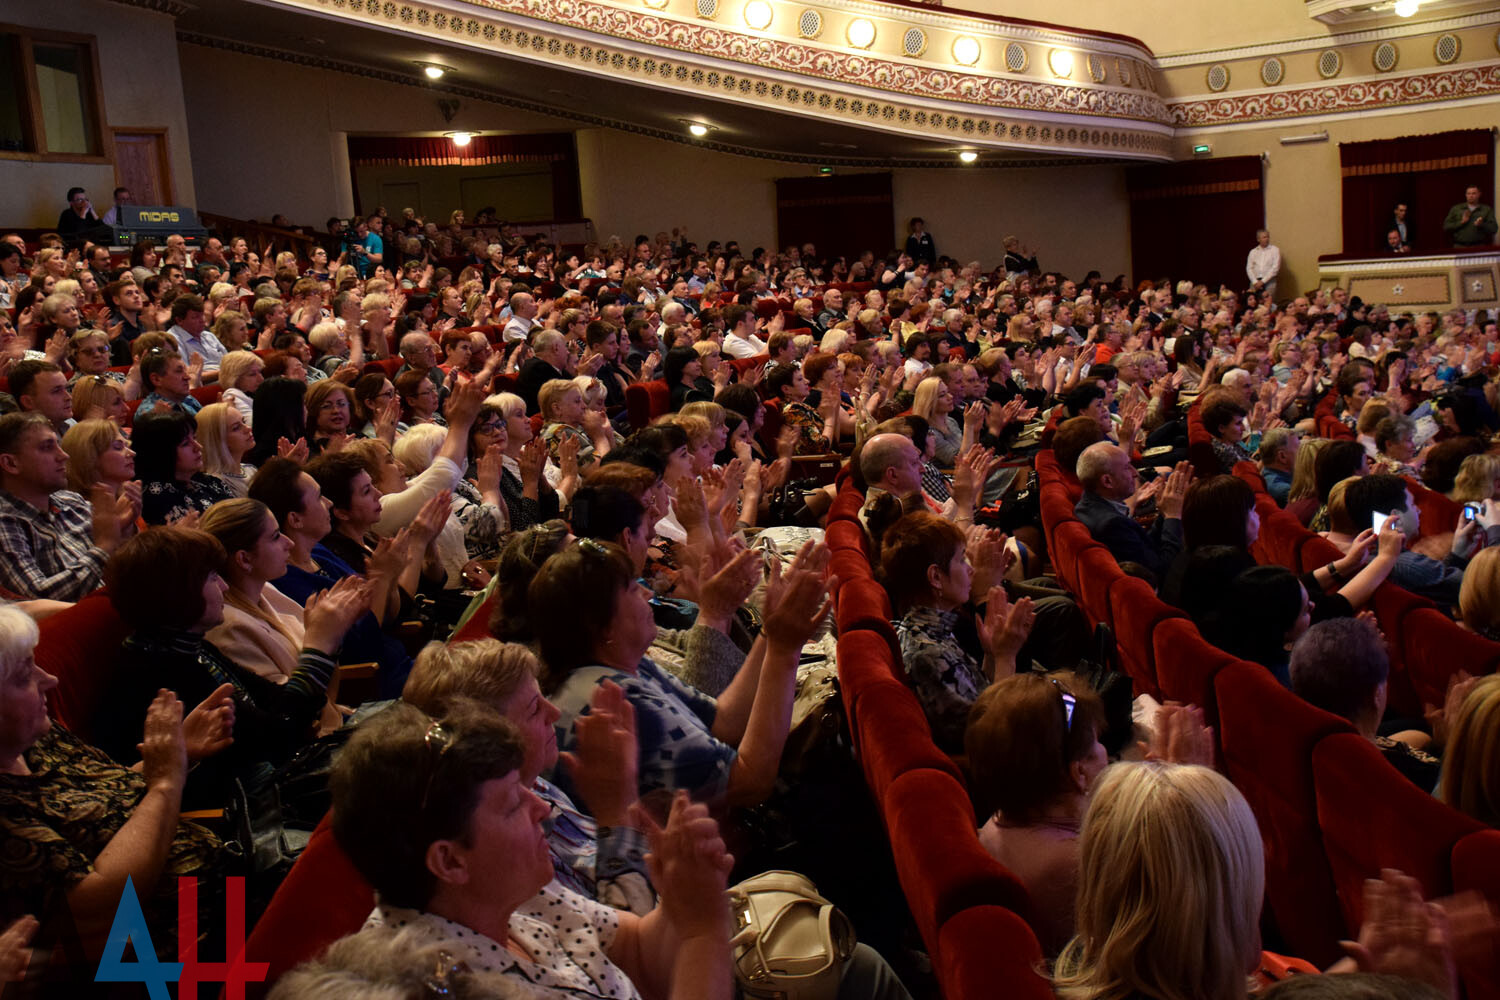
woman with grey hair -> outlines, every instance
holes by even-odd
[[[140,766],[127,769],[49,719],[47,697],[59,681],[36,664],[33,653],[39,637],[37,625],[17,607],[0,606],[0,833],[6,845],[0,859],[0,922],[7,923],[24,913],[69,916],[91,954],[102,947],[128,879],[134,887],[158,945],[175,952],[176,876],[217,874],[221,865],[221,844],[211,831],[179,817],[189,762],[216,752],[229,743],[234,711],[227,689],[221,688],[187,715],[172,691],[160,690],[146,711]]]

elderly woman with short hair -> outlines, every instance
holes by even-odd
[[[732,993],[724,888],[731,859],[706,808],[677,795],[664,831],[639,812],[651,843],[651,870],[663,903],[644,918],[596,903],[557,883],[542,825],[548,806],[525,785],[526,744],[515,725],[489,707],[461,699],[435,720],[411,705],[397,705],[361,726],[335,764],[332,782],[334,835],[357,869],[373,886],[380,902],[364,929],[351,940],[335,945],[327,959],[283,978],[274,995],[280,999],[326,995],[330,987],[370,996],[393,965],[404,996],[406,985],[439,982],[443,991],[461,995],[637,998],[642,992],[675,1000],[728,1000]],[[365,960],[364,951],[383,956],[378,964]]]
[[[179,818],[189,759],[214,752],[226,742],[234,711],[220,691],[184,718],[183,706],[170,690],[158,690],[147,700],[144,735],[137,720],[131,740],[142,744],[141,764],[134,770],[122,766],[49,719],[46,697],[58,681],[36,664],[32,654],[39,635],[36,623],[15,607],[0,608],[0,828],[6,847],[0,854],[0,892],[7,901],[0,920],[8,921],[21,913],[59,913],[60,901],[92,954],[101,948],[128,879],[134,886],[158,945],[175,954],[176,875],[216,875],[221,864],[220,843],[210,831]]]

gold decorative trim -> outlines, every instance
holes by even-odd
[[[1434,42],[1433,53],[1435,61],[1442,66],[1454,63],[1460,58],[1462,51],[1462,39],[1456,35],[1450,33],[1439,36]],[[1440,54],[1446,42],[1451,48],[1451,55],[1446,59]]]
[[[1222,64],[1215,64],[1207,69],[1205,73],[1205,84],[1210,91],[1216,93],[1221,92],[1228,88],[1231,77],[1229,68]]]
[[[920,28],[911,25],[902,32],[901,50],[903,54],[910,58],[919,58],[924,55],[928,48],[929,42],[927,33]],[[908,42],[914,32],[919,38],[919,45],[915,51],[909,47]]]
[[[824,17],[819,11],[809,8],[805,8],[799,13],[797,21],[799,36],[805,39],[817,39],[822,33],[825,21]],[[809,18],[811,18],[813,27],[808,29]]]
[[[1378,72],[1384,73],[1393,71],[1399,66],[1400,56],[1400,49],[1392,42],[1386,41],[1377,45],[1372,49],[1371,58],[1372,67]],[[1382,52],[1388,52],[1390,56],[1390,64],[1384,67],[1380,65]]]
[[[1337,77],[1341,71],[1343,63],[1343,56],[1337,49],[1326,49],[1318,55],[1317,67],[1320,77],[1324,79],[1331,79]]]

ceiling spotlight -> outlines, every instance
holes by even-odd
[[[1420,0],[1396,0],[1394,7],[1395,15],[1405,18],[1413,16],[1418,10]]]
[[[693,137],[698,138],[702,138],[707,136],[711,133],[717,131],[717,127],[700,121],[688,119],[679,119]]]
[[[977,40],[969,36],[959,36],[954,42],[952,48],[953,57],[959,64],[971,66],[978,62],[981,52],[980,45]]]
[[[427,78],[434,81],[442,78],[446,73],[450,71],[449,67],[438,64],[419,62],[418,64]]]
[[[689,125],[689,132],[696,137],[703,137],[708,134],[709,128],[705,125],[698,123],[693,123]]]
[[[978,158],[978,152],[971,150],[964,150],[959,152],[958,156],[960,161],[965,164],[972,164],[976,162]]]
[[[876,35],[876,28],[872,21],[865,18],[856,18],[850,22],[846,30],[846,39],[851,46],[862,49],[869,48],[875,39]]]
[[[467,131],[452,131],[444,133],[445,137],[450,138],[454,145],[460,147],[468,146],[474,137],[480,133]]]
[[[1054,49],[1049,52],[1048,60],[1049,66],[1053,74],[1060,78],[1068,78],[1072,75],[1074,59],[1071,52],[1059,49]]]
[[[745,6],[743,12],[744,22],[751,28],[757,30],[765,30],[771,23],[773,16],[773,10],[768,0],[750,0]]]

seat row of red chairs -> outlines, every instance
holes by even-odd
[[[989,856],[978,841],[976,817],[963,777],[955,763],[934,744],[921,706],[905,682],[887,594],[873,578],[864,531],[856,516],[865,499],[852,483],[844,482],[830,512],[826,537],[832,553],[830,573],[837,576],[838,672],[852,738],[872,796],[885,823],[902,889],[931,960],[943,995],[951,1000],[993,996],[1000,983],[1010,997],[1050,998],[1039,942],[1030,927],[1031,901],[1017,877]]]
[[[1201,706],[1214,728],[1221,764],[1255,811],[1266,846],[1266,900],[1269,920],[1286,951],[1324,965],[1339,957],[1338,941],[1353,938],[1361,919],[1363,881],[1389,866],[1419,879],[1429,899],[1472,888],[1500,904],[1500,834],[1444,805],[1403,777],[1346,721],[1307,704],[1279,685],[1264,667],[1238,659],[1209,644],[1181,612],[1162,603],[1144,582],[1123,575],[1113,557],[1072,514],[1078,490],[1048,450],[1037,455],[1043,524],[1054,569],[1091,621],[1109,624],[1116,636],[1120,658],[1139,693]],[[1480,970],[1465,971],[1470,997],[1500,997],[1500,981]],[[1271,512],[1262,510],[1262,551],[1277,552],[1280,527],[1266,528]],[[1411,623],[1412,630],[1431,624],[1424,617]]]

